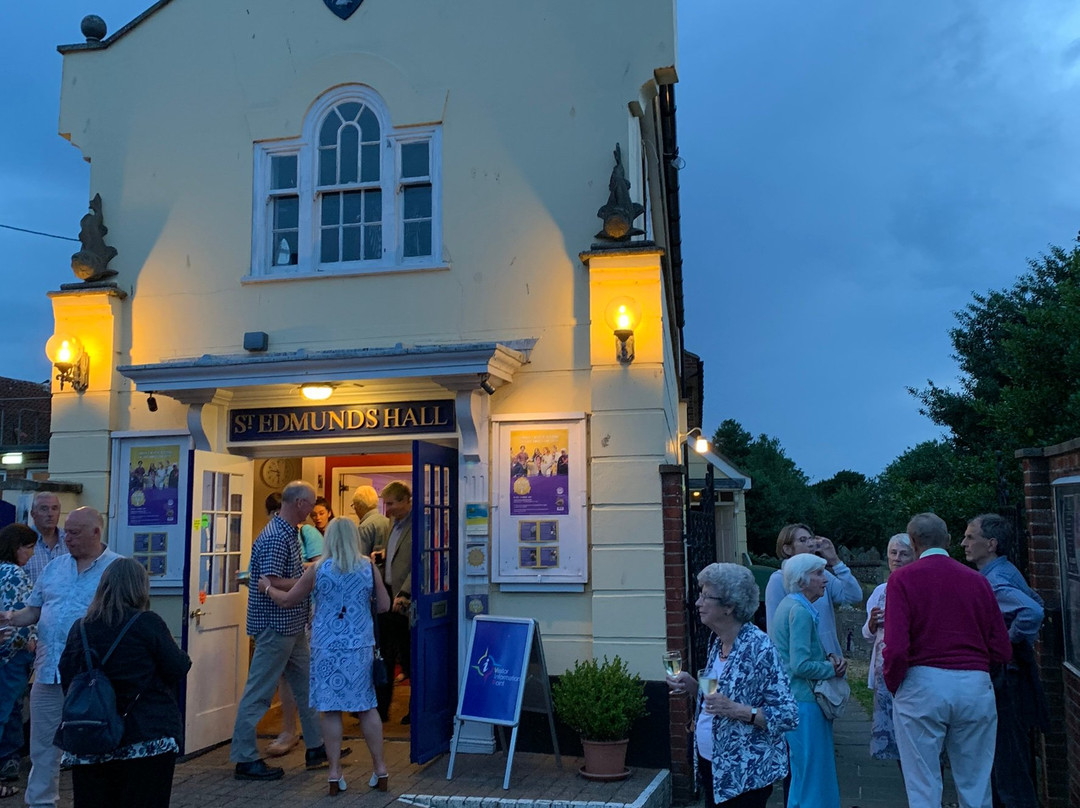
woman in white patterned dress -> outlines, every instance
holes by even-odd
[[[371,559],[360,554],[358,529],[351,520],[339,518],[331,521],[326,529],[322,560],[308,568],[292,588],[287,590],[271,586],[268,578],[261,578],[258,584],[277,605],[285,607],[297,604],[314,592],[314,614],[311,638],[310,706],[318,710],[329,764],[329,793],[334,796],[347,788],[341,769],[342,712],[359,713],[361,728],[372,758],[373,772],[369,786],[383,791],[387,790],[388,778],[383,751],[382,724],[376,709],[376,698],[372,678],[374,643],[371,604],[373,593],[379,613],[389,610],[390,599],[380,576],[374,574]]]

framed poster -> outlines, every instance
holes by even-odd
[[[186,536],[189,477],[190,435],[130,433],[114,436],[112,492],[106,541],[111,550],[134,559],[145,566],[150,576],[151,591],[155,594],[182,594],[186,555]]]
[[[492,580],[497,583],[527,587],[578,586],[587,582],[587,499],[585,465],[585,416],[540,416],[525,419],[495,418],[494,491],[491,520],[492,534]]]

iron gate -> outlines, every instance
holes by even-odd
[[[715,494],[713,468],[711,464],[707,465],[706,476],[698,497],[694,497],[689,471],[689,463],[683,463],[686,469],[685,528],[687,593],[686,616],[690,659],[685,667],[692,675],[706,664],[710,631],[700,624],[696,607],[697,589],[697,575],[703,568],[717,561],[716,537]]]

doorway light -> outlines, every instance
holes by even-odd
[[[6,453],[0,456],[0,462],[4,465],[21,465],[24,461],[24,455],[20,452],[9,452],[11,453]]]
[[[333,386],[326,383],[306,383],[300,386],[301,395],[307,400],[316,401],[324,401],[331,397],[333,390]]]

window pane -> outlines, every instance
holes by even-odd
[[[291,229],[298,228],[299,201],[297,196],[288,196],[284,197],[279,197],[274,199],[274,228],[278,230]]]
[[[342,261],[348,261],[361,260],[361,246],[360,242],[361,230],[360,226],[347,226],[342,229]]]
[[[364,211],[364,220],[366,223],[381,222],[382,205],[381,191],[377,190],[364,191],[365,208]]]
[[[297,156],[293,155],[271,156],[271,190],[296,188],[297,184]]]
[[[294,231],[281,232],[275,231],[273,238],[273,266],[292,265],[298,264],[298,251],[297,247],[298,233]]]
[[[420,221],[418,222],[405,222],[404,227],[404,257],[426,256],[431,255],[431,221]]]
[[[341,194],[332,193],[323,195],[321,199],[321,224],[324,226],[340,224],[340,200]]]
[[[319,145],[322,147],[329,147],[336,146],[337,140],[337,133],[340,125],[340,121],[336,115],[328,115],[321,128],[320,132]]]
[[[382,238],[381,225],[364,226],[364,247],[365,257],[369,260],[378,259],[382,257]]]
[[[228,548],[229,552],[240,552],[241,529],[242,517],[238,515],[234,515],[229,517],[229,525]]]
[[[358,223],[362,221],[362,204],[363,196],[362,192],[351,192],[342,194],[343,200],[343,224],[350,224]]]
[[[337,148],[325,148],[319,150],[319,186],[327,186],[336,184],[337,169],[336,165],[337,155]]]
[[[344,121],[350,122],[355,120],[361,108],[361,104],[357,102],[347,102],[337,106],[336,109]]]
[[[363,141],[368,143],[380,141],[380,127],[377,118],[370,108],[365,108],[359,119],[359,124],[361,128],[363,136]]]
[[[402,176],[406,178],[413,177],[424,177],[429,175],[429,145],[427,141],[416,143],[405,143],[401,147]]]
[[[320,259],[321,263],[334,263],[339,260],[338,245],[338,230],[335,226],[328,228],[322,228],[321,235],[321,242]]]
[[[361,182],[378,182],[380,177],[379,152],[379,144],[362,146],[362,171]]]
[[[432,213],[431,196],[431,185],[426,185],[408,187],[404,188],[404,220],[430,218]]]
[[[338,180],[340,184],[352,183],[356,182],[358,174],[358,167],[359,131],[354,125],[344,125],[340,133],[341,142],[340,149],[340,172]]]
[[[239,584],[237,580],[237,574],[239,570],[239,566],[240,556],[238,554],[228,556],[228,570],[226,578],[227,592],[234,593],[239,591]]]

